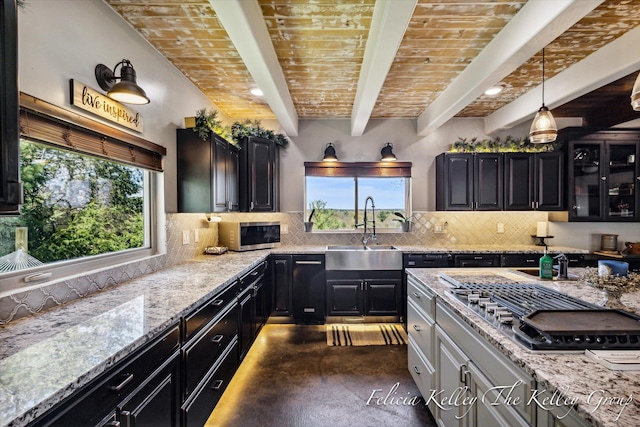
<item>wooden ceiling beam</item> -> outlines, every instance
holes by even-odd
[[[289,136],[298,136],[298,116],[288,88],[286,80],[274,48],[259,4],[256,0],[246,1],[208,0],[221,22],[250,73],[258,86],[262,90],[266,101],[278,120],[284,131]]]
[[[417,134],[424,135],[431,133],[480,96],[486,89],[499,82],[541,49],[563,33],[600,4],[603,0],[540,0],[526,3],[514,17],[454,81],[424,111],[417,119]]]
[[[637,47],[640,43],[640,27],[636,27],[562,72],[549,79],[545,83],[545,103],[551,110],[581,96],[640,69],[640,51]],[[542,96],[542,90],[540,85],[485,118],[485,132],[489,134],[500,129],[509,128],[533,118],[536,112],[540,108]],[[626,104],[630,108],[630,98]]]
[[[359,136],[363,134],[388,73],[390,69],[416,6],[418,0],[377,0],[374,9],[371,26],[366,45],[351,116],[351,136]]]

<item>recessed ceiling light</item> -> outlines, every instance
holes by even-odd
[[[261,89],[259,88],[254,88],[250,90],[250,93],[255,96],[263,96],[263,93]]]
[[[496,85],[487,89],[484,93],[485,95],[490,96],[495,96],[502,92],[503,88],[504,87],[500,85]]]

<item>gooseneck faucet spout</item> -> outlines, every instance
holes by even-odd
[[[376,240],[376,230],[375,211],[375,207],[374,200],[372,196],[368,196],[365,201],[364,213],[363,218],[363,224],[357,224],[356,226],[363,226],[363,233],[362,242],[365,247],[369,241]],[[367,215],[367,207],[370,200],[371,206],[373,219],[369,222]],[[372,233],[367,238],[367,228],[369,223],[373,224],[372,225]]]

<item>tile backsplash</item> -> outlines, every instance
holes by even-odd
[[[218,245],[217,223],[208,223],[204,214],[168,214],[166,224],[166,253],[143,260],[126,263],[110,268],[78,275],[53,283],[48,283],[39,288],[10,294],[0,298],[0,326],[7,323],[74,300],[149,273],[157,271],[185,261],[203,253],[206,246]],[[440,246],[471,245],[526,245],[534,243],[530,235],[535,234],[537,221],[547,221],[547,212],[414,212],[415,220],[412,231],[408,233],[393,232],[389,233],[381,231],[378,235],[378,244]],[[349,245],[361,243],[362,232],[304,232],[302,211],[282,213],[226,213],[218,215],[224,220],[263,221],[280,221],[288,230],[281,235],[282,246],[304,245],[321,246],[330,245]],[[183,232],[189,235],[189,244],[183,244]],[[502,224],[503,233],[498,233],[498,224]],[[195,229],[198,234],[198,242],[195,242]]]

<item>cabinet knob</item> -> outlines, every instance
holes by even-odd
[[[418,332],[422,330],[422,328],[418,325],[414,324],[413,327],[414,330]]]
[[[601,176],[601,178],[599,178],[603,181],[606,181],[607,179],[607,177],[605,176]]]
[[[216,343],[217,344],[221,342],[223,340],[224,336],[225,335],[215,335],[211,340],[212,343]]]
[[[216,380],[212,386],[211,387],[212,390],[219,390],[222,386],[224,381],[222,380]]]
[[[418,299],[420,299],[420,294],[419,294],[416,292],[412,292],[413,296]]]
[[[416,366],[413,367],[413,368],[416,373],[416,374],[420,375],[421,374],[420,369]]]

